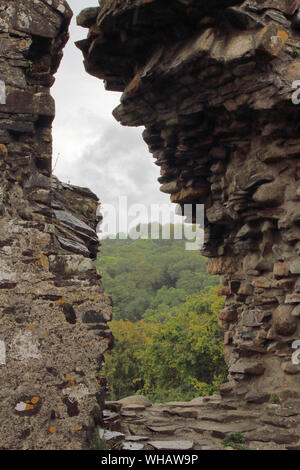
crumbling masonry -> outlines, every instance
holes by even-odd
[[[229,381],[220,388],[223,399],[199,400],[192,404],[170,404],[167,412],[177,427],[180,419],[199,420],[193,428],[200,435],[207,433],[218,438],[234,431],[243,431],[256,449],[267,440],[273,447],[299,448],[299,401],[288,403],[300,396],[300,366],[292,362],[293,343],[300,338],[300,134],[300,107],[292,103],[293,83],[300,79],[300,0],[101,0],[101,7],[84,10],[78,17],[78,25],[89,28],[88,38],[76,44],[84,53],[86,71],[105,81],[107,90],[123,91],[120,105],[113,114],[123,125],[145,126],[144,138],[161,169],[161,190],[170,194],[174,204],[205,204],[205,248],[210,272],[221,276],[226,303],[219,315],[225,330],[225,352],[229,367]],[[102,424],[105,382],[100,376],[104,353],[114,342],[107,324],[111,317],[111,302],[101,287],[101,276],[94,266],[98,243],[95,232],[97,197],[88,190],[60,183],[51,173],[51,125],[55,111],[49,91],[60,62],[72,13],[65,0],[0,0],[0,392],[0,449],[88,449],[95,424]],[[127,409],[127,420],[152,420],[148,433],[166,432],[153,426],[163,410],[159,405],[146,416],[134,418]],[[120,404],[108,404],[111,410],[104,413],[104,420],[115,426]],[[265,414],[252,408],[259,404],[266,410]],[[267,403],[276,396],[282,404]],[[195,444],[180,443],[186,450]],[[247,417],[255,422],[244,423]],[[219,425],[231,421],[234,425]],[[186,406],[198,408],[187,411]]]
[[[51,141],[51,124],[55,113],[54,104],[49,91],[62,56],[62,49],[68,38],[67,32],[72,13],[65,0],[26,0],[4,1],[0,0],[0,80],[5,83],[5,104],[0,104],[0,366],[0,449],[88,449],[90,436],[96,423],[102,422],[103,390],[100,374],[103,353],[112,343],[111,333],[105,324],[111,317],[110,301],[103,292],[93,261],[97,254],[98,240],[95,233],[98,198],[88,190],[62,184],[51,175],[52,146]]]
[[[294,0],[171,0],[102,0],[99,8],[86,9],[78,16],[78,24],[89,28],[88,39],[76,43],[83,53],[87,72],[105,81],[107,90],[123,91],[120,104],[113,116],[125,126],[145,126],[144,138],[161,170],[161,191],[171,194],[171,201],[180,205],[205,203],[205,244],[203,252],[208,258],[208,269],[213,274],[220,274],[223,286],[221,294],[226,295],[225,307],[218,316],[225,329],[226,357],[229,367],[229,382],[221,388],[221,395],[253,402],[267,402],[271,394],[300,397],[300,366],[291,362],[293,340],[300,339],[300,162],[300,107],[292,103],[293,82],[300,79],[300,0]]]

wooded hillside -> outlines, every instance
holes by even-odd
[[[196,251],[186,251],[185,240],[158,240],[144,239],[132,240],[128,237],[123,240],[103,239],[98,263],[103,275],[103,282],[106,292],[112,296],[114,307],[114,320],[110,323],[115,339],[115,348],[106,355],[105,375],[108,379],[111,399],[117,399],[136,393],[144,394],[154,401],[161,401],[191,399],[196,396],[215,393],[225,377],[226,368],[223,357],[223,332],[218,324],[217,313],[222,307],[223,299],[217,296],[218,277],[207,274],[204,258]]]

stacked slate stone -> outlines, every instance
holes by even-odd
[[[106,402],[106,410],[104,410],[104,427],[98,427],[99,439],[106,441],[107,447],[119,450],[192,450],[260,450],[300,450],[299,432],[300,428],[300,417],[299,400],[290,398],[281,403],[265,403],[261,405],[244,403],[239,400],[230,403],[219,396],[198,397],[188,402],[177,401],[159,404],[152,404],[147,398],[140,395],[135,395],[113,402]]]
[[[205,245],[202,253],[209,257],[208,268],[212,274],[220,274],[223,286],[219,294],[226,296],[225,308],[218,314],[225,331],[225,353],[229,366],[229,382],[220,388],[223,396],[259,403],[268,400],[271,395],[300,397],[300,366],[292,362],[293,342],[300,338],[300,188],[300,140],[299,129],[300,107],[292,104],[293,82],[300,79],[300,0],[229,0],[225,1],[187,0],[102,0],[100,8],[85,9],[78,17],[78,24],[89,29],[88,37],[76,44],[82,51],[87,72],[105,81],[107,90],[123,91],[120,104],[113,116],[125,126],[145,126],[144,139],[161,170],[160,182],[162,191],[171,195],[171,201],[178,205],[205,203]]]
[[[52,148],[51,125],[54,115],[54,103],[49,91],[62,56],[62,50],[68,38],[68,27],[72,14],[65,0],[20,0],[15,2],[0,1],[0,80],[5,83],[5,100],[1,96],[0,113],[0,330],[0,449],[75,449],[88,448],[90,436],[96,423],[101,424],[104,386],[99,375],[104,351],[112,345],[111,334],[106,324],[112,315],[110,301],[101,288],[100,275],[93,263],[97,253],[98,241],[95,230],[97,224],[96,213],[98,198],[87,190],[62,184],[51,175]]]

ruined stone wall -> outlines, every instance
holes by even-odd
[[[106,323],[111,317],[110,301],[101,288],[100,275],[93,263],[97,253],[98,241],[96,234],[98,198],[88,190],[60,183],[51,173],[52,142],[51,125],[55,112],[54,103],[49,91],[62,56],[62,50],[68,38],[68,27],[72,13],[65,0],[0,0],[0,80],[5,83],[5,97],[1,96],[0,113],[0,380],[0,449],[88,449],[90,436],[96,423],[101,422],[104,386],[100,373],[104,350],[112,346],[112,337]]]
[[[291,361],[293,341],[300,338],[300,189],[300,140],[299,127],[300,109],[291,102],[293,81],[300,79],[300,0],[219,0],[102,0],[99,8],[86,9],[78,16],[78,24],[89,29],[88,38],[76,43],[83,53],[87,72],[105,81],[107,90],[122,91],[121,105],[114,111],[114,117],[124,125],[145,127],[144,138],[161,170],[161,191],[171,194],[171,201],[180,205],[205,203],[205,245],[202,253],[209,257],[208,268],[212,274],[220,274],[223,286],[220,293],[226,296],[225,308],[218,314],[225,329],[225,352],[229,367],[229,382],[222,387],[221,394],[253,402],[264,402],[271,394],[300,396],[300,368]]]

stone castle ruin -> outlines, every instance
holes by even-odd
[[[84,9],[77,19],[78,25],[89,29],[87,38],[76,44],[83,54],[86,72],[105,81],[106,90],[123,92],[120,105],[112,114],[122,125],[145,126],[143,137],[161,170],[160,187],[176,204],[205,204],[205,253],[209,272],[220,275],[226,302],[218,317],[225,330],[225,354],[229,369],[228,382],[221,387],[221,399],[215,407],[223,410],[259,407],[267,410],[271,395],[276,395],[281,402],[270,413],[277,416],[276,424],[269,418],[248,430],[249,434],[264,424],[279,428],[280,436],[275,443],[297,447],[300,421],[300,378],[296,342],[300,338],[300,107],[297,103],[295,85],[300,78],[300,0],[101,0],[99,8]],[[101,377],[103,354],[114,343],[106,323],[111,319],[111,302],[101,287],[101,279],[93,264],[99,242],[95,234],[97,197],[88,190],[60,183],[51,173],[51,123],[54,117],[54,104],[49,92],[68,37],[68,27],[72,14],[65,0],[0,1],[0,79],[5,82],[5,103],[0,104],[0,318],[1,448],[39,449],[44,448],[88,448],[91,432],[103,419],[105,381]],[[258,441],[272,441],[273,430],[266,432],[262,429]]]
[[[62,184],[52,176],[51,168],[52,152],[51,124],[55,113],[54,103],[49,91],[62,56],[62,50],[68,38],[68,27],[72,13],[66,2],[61,0],[34,1],[30,0],[10,1],[0,1],[0,77],[5,83],[5,104],[0,105],[0,314],[1,363],[0,368],[0,448],[13,449],[48,449],[89,448],[88,440],[96,422],[100,422],[104,396],[100,373],[104,350],[112,346],[112,337],[106,323],[111,317],[111,302],[101,288],[100,277],[92,263],[97,254],[98,240],[95,232],[98,198],[88,190]]]

